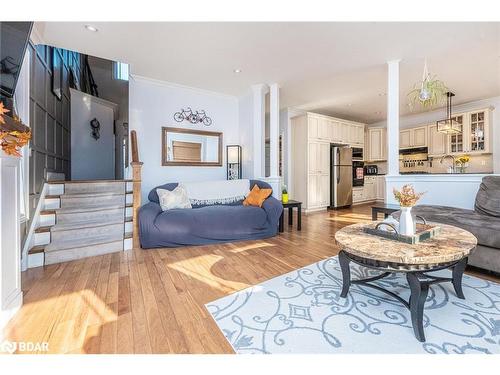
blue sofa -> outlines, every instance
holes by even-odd
[[[200,245],[246,240],[259,239],[271,237],[277,234],[279,219],[283,209],[281,202],[271,196],[265,200],[262,207],[244,206],[241,201],[226,205],[195,206],[191,209],[174,209],[163,212],[159,204],[159,199],[156,192],[157,188],[172,190],[177,187],[178,183],[170,183],[156,187],[148,195],[149,202],[139,209],[139,231],[141,247],[146,248],[177,247],[181,246]],[[255,184],[262,188],[272,188],[265,182],[257,180],[250,180],[250,190]]]

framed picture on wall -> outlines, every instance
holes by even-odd
[[[57,48],[52,48],[52,91],[59,101],[62,99],[62,79],[63,71],[62,73],[63,65],[61,56]]]

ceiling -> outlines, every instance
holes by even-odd
[[[35,24],[38,34],[47,44],[105,58],[130,63],[130,73],[237,96],[246,92],[252,84],[278,82],[281,87],[281,107],[295,107],[370,123],[386,119],[386,61],[400,58],[401,114],[409,114],[406,94],[421,77],[425,58],[431,74],[436,74],[456,95],[455,104],[500,95],[500,23],[312,23],[173,23],[114,22],[80,23],[43,22]],[[85,27],[86,23],[97,27],[98,32],[90,32]],[[241,73],[234,73],[234,69],[241,69]]]

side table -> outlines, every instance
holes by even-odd
[[[297,209],[297,230],[300,231],[301,229],[301,218],[302,202],[293,200],[290,200],[286,203],[282,203],[284,209],[280,217],[279,222],[279,232],[283,232],[284,230],[284,212],[287,207],[288,209],[288,223],[289,225],[293,225],[293,208],[296,207]]]

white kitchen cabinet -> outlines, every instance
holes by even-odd
[[[399,148],[410,148],[411,146],[411,129],[407,129],[405,130],[401,130],[399,136]]]
[[[460,124],[460,128],[461,132],[456,134],[452,134],[448,136],[448,153],[453,154],[460,154],[464,153],[465,149],[465,144],[466,128],[464,125],[465,114],[457,114],[452,118]]]
[[[376,199],[384,201],[385,200],[386,186],[385,180],[385,176],[377,176],[377,180],[376,187],[377,185],[376,194]]]
[[[292,198],[303,202],[303,206],[306,211],[326,208],[330,203],[330,143],[344,144],[364,148],[365,144],[365,124],[340,119],[312,113],[309,113],[292,118],[292,158],[291,162],[293,170],[292,193]]]
[[[423,127],[413,128],[412,131],[412,147],[427,147],[427,130],[428,130],[427,126],[421,126]]]
[[[491,142],[489,120],[489,110],[481,110],[467,113],[467,118],[465,130],[465,151],[469,153],[487,153],[491,152],[490,147]]]
[[[363,192],[364,190],[364,200],[370,201],[376,199],[377,180],[377,176],[365,176],[364,187]]]
[[[399,149],[422,147],[427,147],[427,126],[422,126],[420,127],[408,129],[400,130],[399,141]]]
[[[445,134],[437,130],[437,125],[433,124],[428,126],[428,155],[433,157],[440,156],[447,154],[448,150],[447,151],[448,145],[448,136]]]
[[[363,187],[354,187],[353,190],[353,203],[360,203],[364,201]]]
[[[367,134],[367,148],[365,148],[365,160],[370,162],[377,161],[383,161],[387,159],[387,145],[386,128],[369,128]]]

